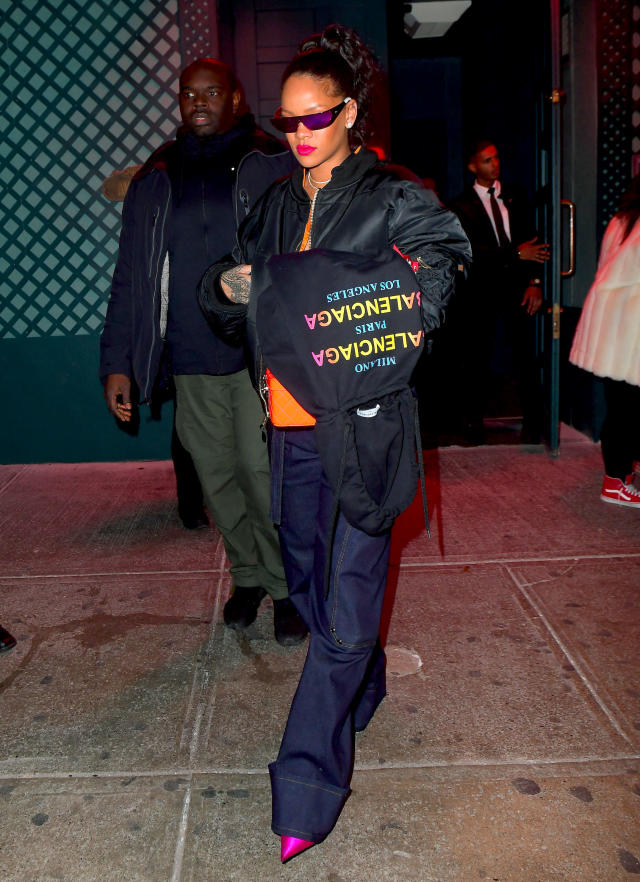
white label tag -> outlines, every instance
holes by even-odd
[[[376,416],[380,409],[380,405],[378,404],[374,407],[366,410],[358,408],[356,414],[361,417],[368,418],[372,418]]]

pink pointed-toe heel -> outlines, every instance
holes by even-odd
[[[298,854],[312,847],[316,843],[291,836],[281,835],[281,862],[283,863],[289,860]]]

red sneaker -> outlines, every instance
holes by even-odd
[[[627,479],[628,483],[623,482],[622,480],[605,475],[603,482],[600,498],[606,502],[629,507],[640,509],[640,491],[634,485],[630,483],[631,475]]]

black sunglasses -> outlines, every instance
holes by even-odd
[[[337,105],[330,109],[316,113],[308,114],[300,116],[293,116],[285,117],[281,115],[281,107],[277,110],[275,115],[271,120],[272,125],[281,132],[286,133],[295,133],[300,123],[310,130],[317,130],[325,128],[332,124],[345,106],[351,99],[347,97]]]

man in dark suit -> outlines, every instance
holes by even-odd
[[[535,315],[542,303],[541,265],[550,257],[548,244],[538,242],[531,206],[521,191],[500,181],[500,161],[497,149],[490,140],[475,142],[469,153],[468,167],[475,177],[475,183],[449,205],[459,218],[472,246],[473,262],[468,278],[461,288],[458,301],[458,322],[461,333],[462,401],[466,434],[469,439],[481,443],[485,437],[483,422],[491,366],[496,354],[496,339],[503,336],[510,351],[511,371],[516,379],[523,416],[522,442],[539,443],[542,427],[542,396],[535,350]]]

